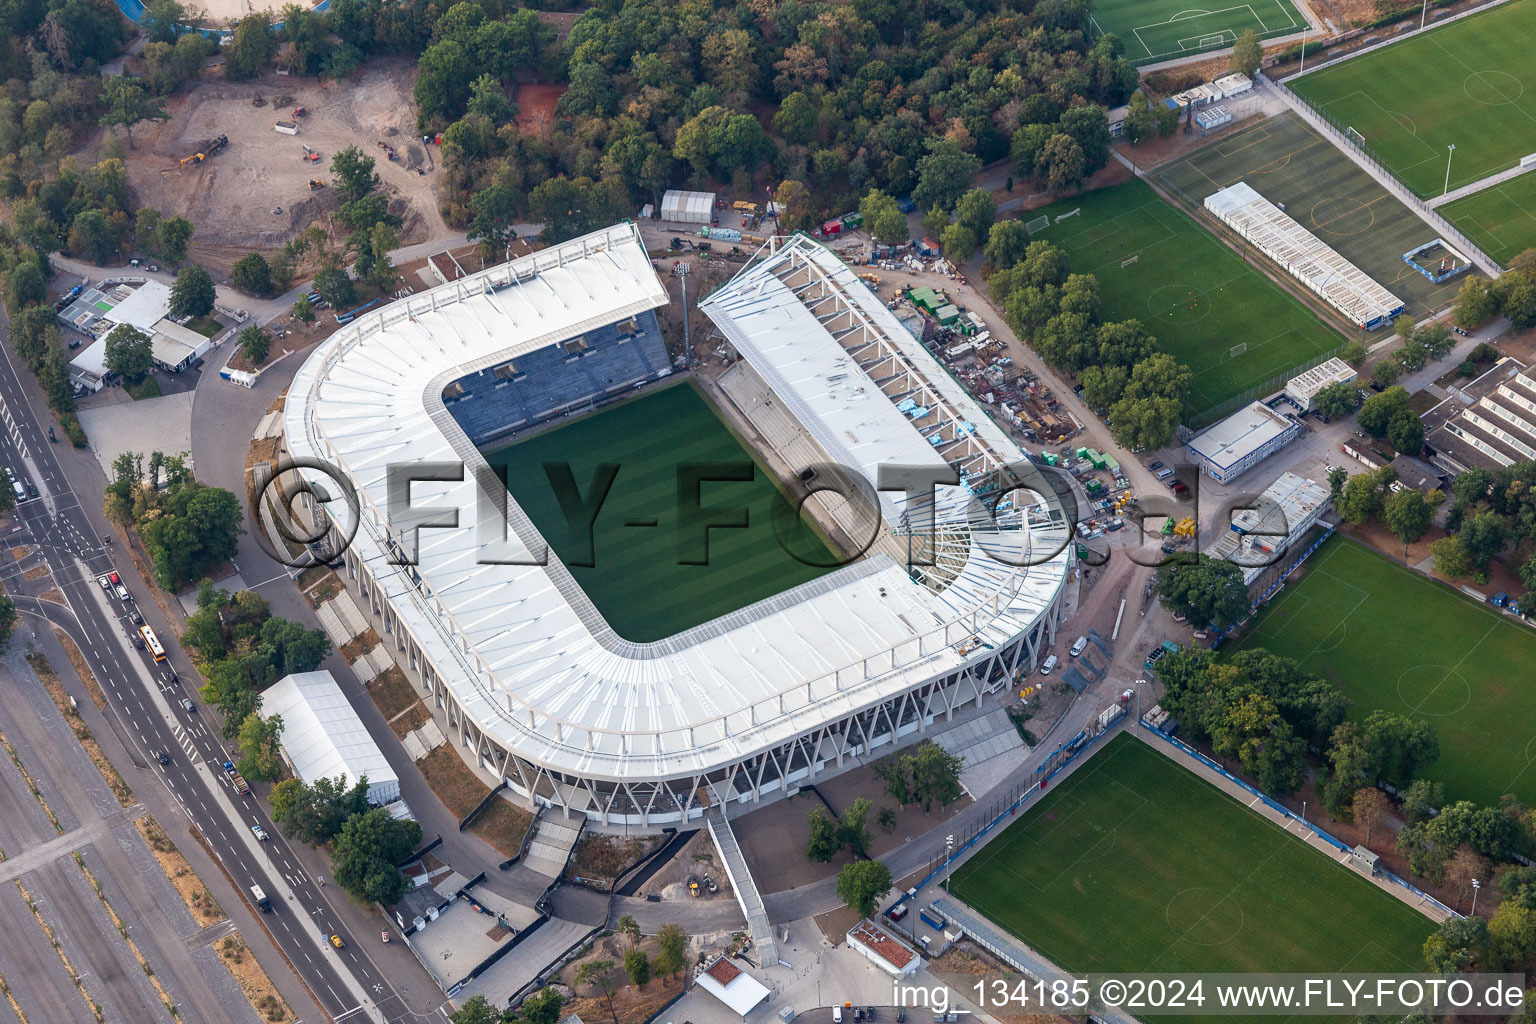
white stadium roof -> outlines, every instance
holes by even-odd
[[[381,807],[399,797],[399,779],[329,671],[290,674],[262,692],[262,717],[280,716],[284,725],[278,741],[298,777],[311,786],[322,778],[330,779],[345,776],[349,785],[367,777],[369,801]]]
[[[1069,562],[1065,529],[993,531],[992,547],[1012,559],[1036,543],[1042,564],[1019,569],[994,559],[977,542],[951,540],[942,583],[920,584],[887,556],[875,555],[754,605],[654,643],[630,643],[608,626],[562,564],[487,564],[476,527],[474,482],[415,482],[411,505],[462,508],[460,529],[420,529],[417,572],[391,564],[401,531],[387,529],[388,467],[404,463],[485,463],[441,402],[444,385],[471,372],[668,302],[634,226],[620,224],[389,305],[330,337],[305,360],[290,389],[284,424],[290,452],[336,463],[357,488],[362,513],[352,548],[463,709],[492,739],[537,765],[583,777],[622,781],[687,776],[717,769],[970,665],[1032,626],[1054,607]],[[825,370],[838,362],[843,331],[786,300],[781,276],[791,271],[815,275],[822,293],[835,295],[863,330],[901,348],[940,424],[945,458],[977,469],[1026,459],[841,261],[809,239],[796,239],[720,288],[702,305],[734,341],[745,330],[758,342],[749,357],[838,461],[861,471],[881,459],[933,459],[936,450],[852,360],[829,398]],[[510,528],[501,560],[533,562],[546,545],[514,501],[505,496]],[[953,535],[974,526],[957,518],[976,511],[963,488],[946,488],[938,499]]]

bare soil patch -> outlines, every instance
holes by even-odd
[[[379,645],[380,639],[376,631],[371,627],[349,640],[341,646],[340,652],[350,663],[354,663]]]
[[[510,858],[518,854],[534,816],[531,812],[506,800],[496,800],[472,824],[468,830],[490,845],[505,857]]]
[[[553,123],[557,103],[569,87],[564,85],[530,83],[517,85],[516,102],[518,109],[517,123],[520,129],[526,133],[542,135],[547,133]]]
[[[183,215],[199,226],[191,246],[191,258],[225,271],[247,250],[276,248],[316,222],[328,226],[339,201],[330,182],[329,162],[336,152],[353,144],[375,158],[392,211],[406,218],[400,239],[404,245],[444,229],[437,211],[432,172],[418,174],[426,165],[424,149],[414,131],[414,63],[389,59],[370,61],[363,73],[341,84],[271,75],[244,84],[211,78],[167,102],[168,122],[143,125],[126,160],[130,185],[141,203],[159,208],[165,216]],[[296,137],[275,132],[274,122],[292,119],[293,106],[274,108],[272,100],[286,94],[308,109]],[[229,146],[201,163],[178,169],[179,159],[200,151],[209,139],[227,134]],[[402,159],[387,162],[377,142],[388,139]],[[319,163],[304,160],[304,144],[321,154]],[[310,178],[326,180],[329,186],[311,191]]]
[[[557,12],[541,11],[537,12],[537,17],[540,22],[555,28],[557,42],[563,42],[570,33],[575,22],[588,8],[580,11],[570,12]]]
[[[318,609],[321,605],[339,595],[343,591],[344,586],[337,575],[329,569],[319,566],[311,566],[300,573],[297,581],[300,589],[312,607]]]
[[[49,571],[47,565],[38,565],[25,570],[23,574],[24,578],[29,581],[36,580],[48,575]]]
[[[216,950],[221,961],[233,977],[261,1019],[278,1022],[292,1019],[292,1015],[265,971],[251,953],[239,934],[235,933],[226,937],[217,945]]]
[[[682,975],[668,978],[653,978],[640,988],[631,985],[622,967],[623,953],[629,949],[628,941],[617,935],[611,935],[597,940],[588,954],[571,962],[560,973],[559,978],[562,983],[578,993],[578,997],[566,1003],[561,1012],[562,1017],[573,1014],[585,1021],[606,1021],[617,1020],[619,1024],[641,1024],[656,1014],[671,1000],[682,992]],[[583,985],[576,989],[574,980],[584,963],[608,960],[614,965],[605,975],[614,989],[611,1007],[596,984]],[[646,937],[637,947],[652,958],[658,949],[653,938]]]
[[[568,874],[590,880],[613,882],[626,870],[655,848],[660,839],[653,837],[624,838],[593,833],[582,837],[568,867]]]
[[[431,719],[431,712],[419,702],[407,708],[389,722],[391,728],[397,737],[402,739],[409,733],[423,726]]]
[[[14,546],[10,549],[10,553],[13,559],[18,561],[30,554],[32,549],[28,546]]]
[[[50,588],[39,595],[39,600],[50,601],[61,604],[65,603],[62,593],[58,588]]]
[[[456,818],[462,820],[490,793],[490,787],[480,780],[448,744],[442,744],[416,763],[433,793]]]
[[[859,797],[868,798],[874,805],[866,822],[874,836],[869,853],[878,857],[935,828],[972,803],[971,797],[963,795],[947,807],[934,806],[926,814],[921,805],[913,804],[901,807],[887,794],[884,784],[875,776],[876,767],[893,757],[911,751],[900,751],[881,760],[849,771],[816,786],[831,805],[835,814],[840,815]],[[885,808],[895,812],[894,827],[888,829],[878,823],[878,816]],[[802,821],[802,841],[808,838],[808,830]]]
[[[205,927],[223,920],[225,916],[217,903],[171,840],[151,816],[135,820],[136,827],[144,837],[156,859],[199,925]]]
[[[420,703],[420,699],[397,665],[392,665],[365,685],[375,704],[386,719],[393,719],[412,705]]]
[[[116,768],[106,756],[83,719],[72,705],[71,700],[49,662],[40,652],[28,655],[29,662],[85,751],[122,807],[127,807],[134,803],[134,796]]]
[[[78,676],[84,684],[92,700],[100,711],[107,707],[104,693],[78,647],[69,635],[55,627],[54,632]]]
[[[804,791],[798,795],[775,802],[731,822],[754,878],[773,886],[773,891],[793,889],[834,875],[853,858],[844,851],[827,863],[812,862],[805,853],[809,832],[805,817],[814,808],[827,808],[812,792]]]

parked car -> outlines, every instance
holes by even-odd
[[[1080,655],[1086,647],[1088,643],[1088,638],[1084,635],[1077,638],[1072,645],[1070,649],[1070,656],[1075,657]]]
[[[1147,468],[1152,471],[1155,471],[1163,468],[1164,464],[1160,459],[1149,464]]]
[[[1059,662],[1058,658],[1055,654],[1051,654],[1045,659],[1040,668],[1041,675],[1050,675]]]

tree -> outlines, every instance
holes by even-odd
[[[1488,922],[1488,933],[1491,956],[1504,967],[1514,967],[1527,964],[1536,952],[1536,913],[1528,908],[1513,903],[1501,905]]]
[[[1415,824],[1427,821],[1438,808],[1444,804],[1443,785],[1424,779],[1416,779],[1402,791],[1400,809],[1401,815],[1406,823]]]
[[[1433,725],[1426,721],[1412,719],[1379,709],[1370,713],[1361,730],[1361,741],[1368,759],[1368,781],[1389,783],[1398,788],[1406,786],[1438,758],[1439,748]]]
[[[1358,426],[1374,437],[1386,436],[1388,427],[1395,415],[1403,410],[1411,411],[1409,395],[1404,388],[1395,386],[1371,397],[1364,402],[1359,411],[1357,418]]]
[[[641,938],[641,930],[636,920],[630,915],[621,915],[617,924],[616,931],[627,939],[631,948],[637,946]]]
[[[632,984],[637,987],[643,987],[650,979],[650,966],[648,958],[644,952],[636,948],[632,948],[623,953],[623,963],[624,969]]]
[[[1382,524],[1404,544],[1405,559],[1408,546],[1422,538],[1427,531],[1433,517],[1435,505],[1419,491],[1406,487],[1387,496],[1381,511]]]
[[[1403,409],[1394,413],[1388,424],[1386,433],[1388,439],[1398,451],[1407,454],[1416,454],[1422,448],[1424,437],[1424,429],[1422,419],[1411,409]]]
[[[124,128],[130,149],[133,149],[132,130],[134,125],[146,120],[165,121],[170,118],[161,101],[150,95],[142,80],[122,74],[103,78],[102,83],[102,102],[105,109],[98,123],[111,128],[120,126]]]
[[[482,255],[489,259],[499,259],[517,234],[513,226],[520,199],[512,189],[498,185],[492,185],[476,193],[470,200],[469,207],[472,216],[465,235],[469,241],[479,241]]]
[[[930,142],[930,152],[920,159],[916,164],[917,182],[912,191],[912,197],[920,209],[933,209],[952,210],[974,175],[980,168],[981,162],[976,156],[967,152],[953,139],[945,137]]]
[[[253,781],[271,782],[278,778],[282,770],[282,762],[279,750],[279,739],[282,729],[282,718],[278,714],[265,719],[258,713],[252,712],[240,725],[238,735],[241,758],[237,761],[240,774]]]
[[[186,257],[190,239],[194,232],[194,226],[185,218],[177,216],[164,221],[160,224],[158,233],[159,241],[159,253],[162,258],[173,264],[179,264]]]
[[[1423,955],[1430,969],[1438,973],[1450,974],[1465,971],[1484,961],[1488,943],[1487,924],[1482,917],[1463,917],[1453,914],[1443,920],[1436,931],[1427,938],[1423,947]]]
[[[171,290],[170,313],[174,316],[203,317],[213,310],[216,299],[216,291],[212,278],[201,265],[194,264],[182,270],[177,276]]]
[[[355,285],[345,269],[336,263],[322,268],[315,275],[313,286],[316,293],[336,311],[345,311],[351,308],[355,294]]]
[[[883,862],[876,860],[858,860],[845,865],[839,873],[836,886],[837,895],[849,907],[853,909],[862,917],[873,916],[876,907],[891,890],[892,882],[889,870]]]
[[[752,168],[773,146],[757,119],[747,113],[734,113],[724,106],[714,105],[705,108],[678,128],[672,154],[678,159],[688,161],[700,176],[728,180],[737,169]]]
[[[932,805],[948,806],[960,797],[963,791],[960,780],[965,770],[965,757],[952,754],[930,740],[918,746],[907,763],[912,778],[915,801],[922,803],[925,814],[930,812]]]
[[[243,16],[240,20],[226,53],[225,76],[235,81],[254,78],[271,59],[275,51],[276,40],[271,30],[271,17],[265,12],[255,12]]]
[[[1373,366],[1370,376],[1371,382],[1379,389],[1391,388],[1401,376],[1403,368],[1401,363],[1395,358],[1389,357],[1383,359]]]
[[[272,796],[272,816],[285,835],[317,847],[329,842],[336,836],[351,817],[368,810],[368,783],[365,776],[349,787],[343,774],[335,778],[320,778],[312,787],[297,779],[284,780],[274,788]]]
[[[1263,54],[1260,37],[1254,29],[1246,29],[1235,41],[1231,55],[1230,70],[1252,78],[1256,74],[1262,62]]]
[[[231,281],[236,288],[251,295],[263,296],[272,292],[273,284],[270,266],[265,258],[258,252],[249,252],[238,261],[232,269]]]
[[[411,819],[396,819],[385,808],[374,808],[348,818],[335,840],[332,860],[333,878],[354,898],[370,902],[395,903],[413,884],[399,870],[397,865],[408,857],[421,841],[421,826]]]
[[[785,96],[773,118],[773,124],[776,135],[790,145],[806,145],[815,139],[818,127],[818,113],[815,106],[805,93],[797,90]]]
[[[469,999],[456,1011],[448,1015],[448,1019],[455,1024],[498,1024],[502,1019],[502,1012],[491,1004],[484,995],[477,994]]]
[[[1130,96],[1123,130],[1126,137],[1134,146],[1144,139],[1152,137],[1157,131],[1156,117],[1143,93],[1139,91]]]
[[[665,923],[656,932],[658,948],[653,964],[656,974],[674,975],[686,966],[688,937],[679,924],[673,923]]]
[[[1368,785],[1374,781],[1370,776],[1370,759],[1362,739],[1359,727],[1354,723],[1345,722],[1334,728],[1326,753],[1326,770],[1319,773],[1324,804],[1328,814],[1338,820],[1350,820],[1355,798],[1364,790],[1360,788],[1363,782]]]
[[[941,234],[939,240],[947,259],[954,264],[959,264],[970,258],[976,249],[977,240],[970,228],[963,224],[956,222],[947,226]]]
[[[1491,561],[1505,546],[1507,525],[1504,517],[1493,511],[1484,511],[1463,520],[1461,527],[1455,537],[1480,575],[1486,574]]]
[[[845,810],[839,822],[838,837],[844,847],[857,857],[866,857],[873,836],[867,824],[868,815],[873,806],[871,801],[863,797],[859,797]]]
[[[1469,554],[1463,546],[1458,536],[1452,535],[1440,539],[1431,543],[1428,548],[1436,572],[1449,579],[1458,580],[1481,575]]]
[[[315,321],[316,317],[313,307],[308,297],[301,295],[292,308],[292,314],[295,319],[306,324],[311,324]]]
[[[1077,144],[1084,156],[1084,176],[1091,175],[1107,165],[1109,157],[1110,139],[1107,115],[1103,107],[1091,103],[1070,107],[1062,113],[1058,123],[1058,130],[1070,136]]]
[[[1155,586],[1164,607],[1198,625],[1213,624],[1222,629],[1248,614],[1249,601],[1242,568],[1229,561],[1213,559],[1202,553],[1195,562],[1164,565],[1158,569],[1155,578]]]
[[[253,365],[259,366],[268,356],[272,338],[258,325],[253,323],[242,328],[237,336],[237,344],[242,354],[251,361]]]
[[[89,208],[78,213],[72,222],[67,242],[67,249],[71,254],[98,265],[109,264],[118,249],[118,236],[112,225],[98,208]]]
[[[827,817],[822,807],[816,805],[808,813],[806,819],[809,830],[807,846],[807,857],[813,861],[824,862],[831,860],[843,846],[836,823]]]
[[[363,199],[380,186],[380,176],[374,171],[375,161],[354,145],[338,151],[331,161],[331,169],[336,185],[348,201],[356,202]]]
[[[1306,776],[1305,745],[1280,716],[1272,700],[1262,695],[1249,695],[1230,704],[1212,731],[1213,748],[1219,757],[1235,759],[1244,771],[1258,778],[1265,791],[1283,795],[1300,787]]]
[[[4,648],[17,621],[18,615],[13,601],[9,596],[0,595],[0,649]]]
[[[1536,324],[1536,281],[1526,274],[1514,271],[1509,271],[1499,279],[1499,284],[1503,285],[1502,311],[1509,320],[1511,325],[1518,330],[1524,330]]]
[[[1344,417],[1355,410],[1360,405],[1359,388],[1352,383],[1334,382],[1318,391],[1313,400],[1313,408],[1325,422]]]
[[[1445,882],[1455,893],[1454,905],[1461,905],[1471,893],[1473,880],[1485,880],[1489,878],[1490,863],[1467,846],[1463,845],[1457,849],[1446,864],[1445,873]]]
[[[1353,821],[1362,831],[1362,843],[1369,847],[1375,831],[1389,816],[1391,809],[1390,800],[1382,791],[1374,787],[1363,787],[1356,792],[1352,803]]]
[[[780,183],[774,194],[774,201],[779,209],[778,223],[784,231],[794,231],[812,227],[816,220],[813,214],[811,192],[804,182],[793,179],[786,179]]]
[[[612,1002],[614,987],[609,975],[614,966],[612,960],[598,960],[585,963],[578,969],[575,980],[577,986],[590,985],[597,987],[607,999],[615,1024],[619,1024]]]
[[[898,244],[906,242],[910,236],[906,215],[899,208],[894,198],[876,189],[872,189],[860,200],[859,211],[864,220],[864,226],[877,241],[887,244]]]
[[[1059,195],[1080,188],[1087,174],[1085,157],[1082,149],[1072,137],[1064,133],[1057,133],[1047,141],[1040,154],[1038,165],[1040,171],[1038,178],[1043,181],[1049,191]]]
[[[137,387],[149,374],[153,363],[152,340],[150,336],[128,324],[122,324],[112,330],[106,338],[106,362],[108,370],[121,376],[128,386]]]
[[[1008,269],[1023,259],[1030,244],[1028,232],[1024,224],[1017,220],[996,222],[989,231],[984,253],[986,261],[1000,269]]]
[[[525,999],[518,1010],[520,1018],[528,1024],[557,1024],[565,1000],[557,989],[549,987]]]
[[[1095,365],[1086,367],[1080,375],[1079,380],[1082,388],[1081,397],[1094,411],[1107,410],[1121,399],[1129,380],[1129,370],[1123,366],[1101,366]]]
[[[1184,400],[1192,379],[1191,371],[1166,353],[1153,353],[1131,368],[1128,382],[1122,396],[1110,410],[1110,423],[1118,442],[1133,449],[1162,447],[1168,443],[1181,418]]]
[[[1477,329],[1499,313],[1499,300],[1490,287],[1488,281],[1478,276],[1471,276],[1466,279],[1459,290],[1455,301],[1452,320],[1457,326],[1468,329]]]
[[[955,222],[967,228],[976,241],[987,238],[996,220],[997,206],[991,197],[991,193],[985,188],[973,188],[960,197],[955,209]]]
[[[1352,524],[1364,524],[1381,512],[1390,483],[1396,479],[1397,472],[1390,464],[1373,471],[1349,477],[1336,503],[1338,514]]]

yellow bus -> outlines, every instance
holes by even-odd
[[[147,648],[156,662],[162,662],[166,660],[166,653],[153,630],[147,625],[143,625],[139,630]]]

